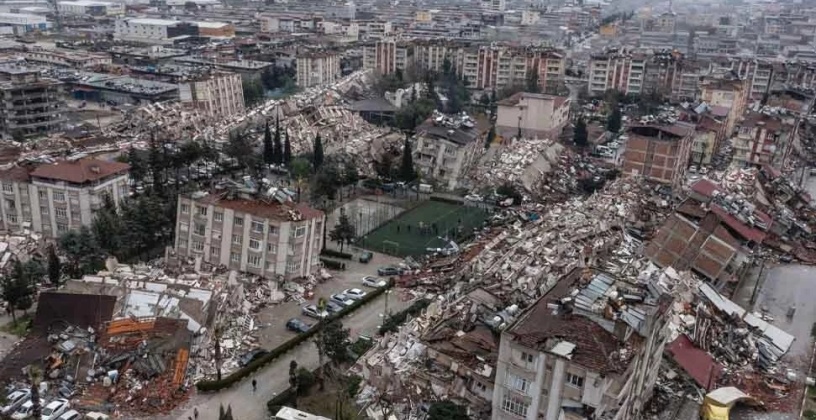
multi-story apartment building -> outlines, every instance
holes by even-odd
[[[506,7],[506,0],[481,0],[481,8],[487,10],[497,12],[501,12],[505,11]]]
[[[510,97],[498,102],[497,106],[496,133],[504,137],[513,137],[520,131],[524,137],[533,138],[533,137],[554,139],[558,138],[562,130],[569,122],[571,100],[567,97],[519,92]]]
[[[363,46],[363,67],[366,69],[372,69],[376,72],[382,74],[392,74],[398,69],[402,71],[405,70],[408,58],[408,47],[395,41],[390,40],[386,41],[378,41],[374,43]]]
[[[746,166],[754,165],[759,166],[767,164],[780,169],[792,150],[792,140],[795,136],[799,123],[798,118],[792,115],[773,115],[760,112],[748,111],[740,118],[732,142],[734,149],[734,161]]]
[[[588,91],[590,95],[601,95],[609,90],[615,90],[627,94],[639,94],[643,92],[643,88],[647,59],[646,54],[622,52],[612,50],[604,53],[591,55],[589,66],[589,74]]]
[[[40,69],[27,67],[10,63],[0,65],[0,94],[2,98],[0,105],[0,135],[4,139],[19,139],[32,136],[45,135],[62,129],[65,119],[63,113],[64,109],[63,86],[59,81],[42,77]]]
[[[279,276],[290,278],[306,276],[314,272],[320,265],[319,254],[323,245],[324,213],[305,205],[283,200],[279,201],[272,197],[256,197],[232,191],[218,190],[211,193],[199,192],[188,195],[180,195],[178,201],[175,249],[180,256],[200,257],[206,262],[219,265],[269,278]]]
[[[46,64],[80,69],[84,68],[108,65],[112,64],[112,56],[108,53],[97,53],[78,50],[58,49],[33,48],[21,53],[27,62],[42,63]]]
[[[393,35],[394,31],[393,24],[389,21],[381,21],[377,20],[375,21],[357,22],[360,26],[361,38],[365,40],[385,40]]]
[[[120,206],[129,193],[128,176],[129,164],[91,159],[81,159],[73,161],[63,161],[51,164],[41,164],[32,168],[13,166],[0,171],[0,181],[2,181],[2,204],[0,208],[0,230],[16,230],[26,227],[47,237],[54,238],[70,230],[91,224],[95,211],[103,204],[105,195],[109,196],[116,206]]]
[[[154,44],[171,44],[177,40],[186,37],[202,37],[218,39],[231,38],[235,35],[234,27],[228,23],[203,21],[199,22],[149,18],[121,18],[116,20],[114,30],[114,39],[122,41],[136,42]]]
[[[327,85],[335,82],[340,77],[340,59],[337,53],[331,52],[315,52],[299,55],[296,62],[297,74],[297,85],[303,88]]]
[[[245,109],[241,75],[236,73],[214,71],[204,76],[180,83],[179,88],[180,100],[208,115],[215,117],[226,117],[242,113]]]
[[[748,99],[748,83],[747,79],[740,79],[727,73],[724,75],[712,75],[706,76],[700,84],[700,100],[714,107],[719,107],[728,109],[727,115],[725,119],[725,133],[726,137],[731,135],[738,120],[746,108]]]
[[[483,146],[483,140],[487,131],[487,124],[479,124],[474,128],[469,128],[452,124],[437,123],[432,118],[418,127],[413,151],[414,163],[425,178],[434,180],[440,189],[453,190],[462,186],[462,178],[476,161]]]
[[[542,419],[546,420],[594,418],[599,419],[631,419],[639,417],[652,394],[668,335],[667,328],[672,299],[658,287],[643,287],[596,270],[577,268],[561,279],[508,328],[502,331],[492,399],[492,420]],[[628,294],[636,290],[637,297]]]
[[[47,21],[46,17],[35,14],[15,13],[0,13],[0,25],[7,27],[11,27],[15,35],[22,35],[34,31],[46,31],[51,27],[51,23]]]
[[[125,8],[124,4],[120,3],[91,0],[78,0],[74,1],[62,1],[58,2],[57,7],[60,13],[64,15],[85,16],[94,16],[98,17],[107,16],[119,16],[125,14]]]
[[[649,180],[677,187],[681,186],[689,160],[693,141],[694,125],[680,122],[676,122],[673,124],[634,126],[627,128],[628,139],[623,159],[623,172],[625,176],[637,177],[641,176]]]

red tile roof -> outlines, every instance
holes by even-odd
[[[274,200],[268,202],[256,199],[234,198],[227,198],[224,193],[211,193],[204,197],[192,200],[202,204],[211,204],[215,206],[231,209],[237,212],[249,214],[267,219],[283,221],[292,221],[290,211],[298,211],[304,220],[322,217],[324,213],[317,209],[312,208],[305,204],[301,203],[290,203],[282,204]]]
[[[706,179],[701,179],[692,185],[691,189],[694,192],[709,198],[713,197],[714,191],[723,191],[720,186]]]
[[[717,381],[722,372],[723,367],[718,363],[706,352],[694,346],[694,345],[684,333],[667,346],[666,351],[671,357],[687,374],[693,378],[698,385],[708,390],[716,387]]]
[[[711,211],[718,215],[722,221],[744,238],[753,242],[760,243],[764,240],[766,233],[758,228],[751,227],[742,222],[722,208],[718,205],[712,203],[711,207]],[[769,216],[757,211],[754,213],[767,224],[769,228],[772,220]]]
[[[122,174],[128,171],[130,166],[124,163],[99,160],[95,159],[81,159],[76,161],[63,161],[50,164],[45,164],[38,166],[35,170],[30,173],[32,177],[49,179],[63,181],[80,184],[100,180],[112,175]]]
[[[17,166],[13,166],[7,169],[0,170],[0,180],[14,181],[19,182],[29,182],[30,178],[29,170],[25,168]]]

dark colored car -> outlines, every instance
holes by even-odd
[[[377,271],[379,276],[393,276],[400,275],[402,274],[402,270],[400,268],[392,266],[387,266],[383,267],[379,267]]]
[[[369,251],[363,251],[360,256],[359,258],[359,262],[364,263],[368,263],[372,260],[373,256],[373,253]]]
[[[343,310],[345,306],[336,302],[330,300],[326,302],[326,310],[331,314],[339,313],[339,312]]]
[[[248,365],[255,360],[263,356],[269,352],[263,349],[254,349],[240,356],[239,361],[238,360],[240,366],[243,367]]]
[[[286,324],[286,328],[291,331],[299,333],[303,333],[308,331],[312,326],[297,318],[291,318]]]

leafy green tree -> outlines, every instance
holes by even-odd
[[[390,153],[386,152],[386,153],[382,155],[380,159],[374,162],[374,168],[378,176],[384,179],[392,179],[394,170],[394,165],[393,158]]]
[[[355,236],[356,230],[345,211],[345,209],[341,207],[338,222],[329,234],[329,238],[333,241],[339,244],[342,252],[345,244],[350,244]]]
[[[58,238],[58,243],[60,248],[67,257],[66,273],[72,278],[79,278],[86,274],[93,274],[104,268],[104,260],[103,253],[95,237],[87,226],[83,226],[79,229],[69,231]],[[144,217],[151,217],[147,213]]]
[[[491,127],[486,137],[485,144],[485,149],[489,149],[495,139],[496,135],[495,126],[491,126]]]
[[[428,413],[428,420],[469,420],[466,408],[449,401],[439,401],[431,404]]]
[[[236,160],[238,164],[244,172],[252,169],[257,163],[258,159],[248,135],[246,132],[241,131],[235,133],[230,136],[229,142],[226,146],[225,151],[226,155]]]
[[[290,140],[288,133],[284,132],[285,139],[283,149],[283,164],[287,166],[291,164],[292,160],[292,152]]]
[[[110,195],[106,194],[103,197],[103,204],[101,208],[95,212],[91,227],[93,233],[100,248],[111,255],[119,256],[121,249],[122,226],[118,211],[114,202]]]
[[[615,133],[619,132],[622,126],[622,114],[619,107],[617,103],[615,103],[612,108],[612,111],[608,117],[606,126],[608,131]]]
[[[586,122],[584,121],[583,117],[579,117],[575,124],[574,129],[574,135],[573,139],[575,144],[580,147],[584,147],[588,146],[588,134]]]
[[[158,197],[150,195],[144,195],[130,201],[121,209],[121,222],[123,230],[122,239],[123,248],[122,253],[126,260],[145,256],[151,251],[170,243],[173,234],[174,224],[173,218],[175,206],[170,202],[165,201]]]
[[[268,121],[265,126],[264,136],[263,141],[263,157],[264,163],[269,164],[275,163],[276,159],[275,152],[272,140],[272,137]]]
[[[137,152],[137,150],[132,147],[130,147],[126,156],[126,163],[130,164],[129,176],[134,182],[138,184],[144,181],[147,173],[147,169],[144,162]]]
[[[319,169],[313,180],[312,195],[315,199],[323,197],[329,200],[335,200],[338,187],[341,186],[342,180],[337,165],[333,162],[329,162]]]
[[[291,360],[289,367],[289,382],[290,388],[296,391],[294,394],[292,404],[294,408],[297,408],[297,400],[299,385],[297,372],[298,368],[298,364],[295,360]]]
[[[403,150],[401,162],[399,171],[400,179],[401,181],[408,182],[415,180],[417,177],[413,162],[411,146],[408,136],[405,137]]]
[[[16,323],[16,310],[24,309],[29,309],[33,301],[34,288],[30,279],[30,275],[24,265],[18,261],[15,261],[9,274],[0,278],[0,282],[2,297],[7,304],[8,310],[12,317],[13,322]]]
[[[281,132],[280,127],[279,120],[277,120],[273,143],[274,159],[273,163],[278,164],[284,163],[284,153],[281,136]]]
[[[57,253],[55,245],[51,244],[48,248],[48,253],[47,257],[48,265],[48,275],[49,281],[53,286],[58,287],[60,286],[61,274],[61,262]]]
[[[246,106],[253,106],[263,101],[264,95],[264,88],[262,84],[255,80],[245,80],[242,82],[242,86],[244,97],[244,101]]]
[[[321,336],[325,353],[331,362],[338,365],[348,360],[349,333],[349,329],[343,327],[343,324],[336,320],[324,325]]]
[[[300,367],[297,371],[297,378],[298,384],[297,393],[300,395],[306,395],[315,384],[317,379],[313,373],[304,367]]]
[[[165,179],[166,169],[168,162],[164,147],[153,135],[150,140],[148,154],[147,166],[149,167],[150,174],[152,178],[153,191],[160,195],[164,195],[165,185]]]
[[[320,134],[317,134],[314,140],[313,149],[313,166],[315,170],[319,170],[324,161],[324,152],[323,148],[322,141]]]
[[[353,161],[347,160],[345,163],[343,172],[344,184],[347,185],[355,186],[360,179],[359,171]]]
[[[219,415],[218,420],[234,420],[231,408],[231,404],[227,406],[226,411],[223,406],[224,405],[221,405],[219,411]]]

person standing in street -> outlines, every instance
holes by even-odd
[[[257,390],[257,383],[256,379],[253,378],[252,382],[252,386],[253,392],[254,394]]]
[[[199,411],[198,413],[197,407],[194,407],[194,413],[193,411],[194,419],[196,419],[197,420],[199,416]]]

